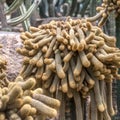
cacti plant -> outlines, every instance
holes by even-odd
[[[101,6],[100,6],[95,9],[98,11],[98,14],[97,14],[93,17],[87,19],[88,21],[95,22],[97,20],[99,20],[98,26],[100,27],[103,26],[111,12],[114,11],[115,11],[116,17],[119,13],[120,15],[120,0],[103,0],[103,4],[102,2]]]
[[[70,99],[74,98],[75,107],[76,111],[76,120],[84,119],[84,111],[83,102],[86,97],[90,96],[90,112],[91,112],[90,116],[91,120],[97,118],[102,117],[107,120],[111,120],[111,116],[115,115],[115,112],[113,108],[112,101],[112,81],[117,78],[118,80],[120,77],[118,73],[118,69],[120,66],[119,62],[120,58],[120,50],[116,46],[116,41],[115,37],[111,37],[107,35],[98,27],[93,25],[85,19],[81,19],[73,20],[70,18],[68,18],[64,21],[51,21],[50,23],[41,25],[37,28],[33,27],[30,27],[31,32],[25,32],[21,34],[21,38],[24,46],[21,48],[16,49],[20,54],[24,56],[23,61],[23,66],[21,70],[20,75],[23,79],[34,77],[36,80],[38,87],[40,86],[44,89],[50,94],[55,94],[54,98],[58,98],[61,102],[60,116],[61,116],[60,120],[65,120],[66,103],[66,99]]]
[[[101,28],[104,24],[110,12],[114,10],[119,12],[119,0],[104,0],[102,5],[96,9],[100,12],[97,15],[90,18],[77,19],[73,19],[69,17],[65,20],[59,21],[52,21],[46,24],[40,25],[37,27],[30,27],[30,31],[28,31],[21,33],[20,37],[22,41],[23,45],[22,47],[17,49],[17,52],[24,56],[21,70],[15,80],[11,82],[5,78],[5,74],[4,71],[6,63],[3,59],[0,59],[1,63],[0,65],[1,69],[0,80],[0,120],[44,120],[48,117],[50,118],[58,116],[60,120],[73,120],[72,116],[73,108],[69,106],[70,101],[74,102],[75,114],[75,120],[85,120],[86,109],[85,106],[86,105],[85,100],[89,98],[89,110],[86,111],[89,113],[89,120],[111,120],[116,113],[114,110],[112,96],[112,84],[114,79],[120,79],[120,75],[118,73],[120,66],[120,49],[116,47],[116,37],[105,34]],[[20,17],[19,20],[14,18],[15,22],[12,24],[18,24],[23,18],[27,18],[24,13],[24,17]],[[97,26],[92,23],[97,21],[95,20],[99,20]],[[33,10],[36,5],[36,2],[31,6]],[[30,13],[31,9],[28,9],[28,14]],[[13,8],[8,11],[13,11]],[[53,1],[49,1],[50,3]]]
[[[45,92],[42,88],[34,87],[37,86],[36,81],[34,77],[29,78],[25,80],[21,76],[17,76],[14,82],[10,82],[6,77],[4,69],[6,69],[6,62],[1,56],[0,58],[0,72],[1,70],[0,77],[0,120],[45,120],[46,117],[56,117],[57,115],[57,110],[60,106],[60,101],[58,100],[45,95],[44,96]]]
[[[19,24],[23,22],[24,22],[25,30],[30,30],[28,29],[30,26],[30,22],[31,21],[27,20],[35,9],[36,9],[41,1],[42,0],[34,0],[32,4],[27,11],[24,4],[24,0],[14,0],[10,6],[4,11],[5,15],[10,15],[11,14],[19,8],[20,8],[21,15],[17,17],[9,19],[7,19],[7,24],[11,26],[14,26]]]

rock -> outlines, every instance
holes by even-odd
[[[20,70],[21,66],[22,58],[23,57],[16,52],[16,48],[21,47],[22,45],[21,41],[19,35],[20,37],[20,33],[18,32],[4,32],[0,31],[0,44],[4,45],[3,46],[0,52],[1,52],[2,56],[4,56],[5,60],[6,58],[7,64],[7,76],[10,80],[14,80],[14,79]]]

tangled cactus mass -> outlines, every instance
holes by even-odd
[[[111,37],[103,33],[102,29],[98,27],[93,25],[85,19],[80,19],[74,20],[69,17],[64,21],[52,21],[49,23],[38,26],[38,28],[34,27],[30,27],[31,32],[27,32],[21,33],[21,37],[23,45],[22,48],[18,48],[17,50],[20,54],[24,56],[23,61],[23,65],[19,74],[13,82],[6,79],[4,70],[6,69],[6,62],[2,58],[0,59],[1,63],[0,92],[0,120],[6,120],[4,119],[13,120],[43,120],[47,117],[57,117],[57,109],[59,112],[60,120],[66,120],[67,118],[66,113],[72,111],[69,107],[67,102],[73,99],[75,104],[76,116],[76,120],[80,118],[83,120],[85,112],[84,109],[84,101],[89,95],[90,99],[90,109],[89,111],[91,120],[97,119],[104,120],[111,120],[111,116],[116,115],[112,103],[112,80],[120,78],[118,71],[120,64],[120,50],[116,46],[116,41],[115,37]]]
[[[43,95],[43,90],[40,88],[39,88],[32,90],[32,89],[35,85],[36,82],[34,78],[30,78],[26,81],[21,81],[24,80],[20,77],[17,77],[15,82],[9,84],[8,87],[3,87],[0,92],[1,97],[0,102],[1,103],[0,110],[0,119],[3,120],[29,120],[29,119],[31,120],[38,119],[38,120],[42,118],[42,116],[46,116],[53,117],[57,116],[57,111],[56,109],[60,106],[60,102],[57,100],[53,98],[51,98],[47,96]]]
[[[36,87],[36,81],[34,77],[29,77],[31,78],[26,79],[26,82],[22,77],[18,75],[14,81],[15,82],[10,82],[6,77],[5,71],[6,67],[6,62],[1,56],[0,61],[0,72],[1,70],[0,77],[0,120],[42,120],[46,118],[47,117],[56,117],[57,115],[57,109],[58,109],[60,105],[60,101],[58,100],[45,95],[44,94],[45,91],[41,88]]]
[[[57,117],[57,109],[59,112],[60,120],[64,120],[67,119],[66,113],[70,112],[67,101],[74,100],[76,112],[76,120],[80,118],[83,120],[85,112],[84,109],[84,101],[89,95],[90,99],[90,109],[89,111],[91,120],[95,119],[106,120],[111,120],[111,116],[116,115],[112,103],[112,81],[115,79],[119,79],[118,69],[120,65],[120,50],[116,46],[116,41],[115,37],[111,37],[103,33],[102,29],[98,27],[93,25],[85,19],[80,19],[74,20],[68,17],[65,21],[51,21],[50,23],[41,25],[38,28],[34,27],[30,27],[31,32],[27,32],[21,33],[21,37],[23,45],[22,48],[18,48],[17,50],[20,54],[24,56],[23,61],[23,65],[19,74],[13,82],[11,82],[5,79],[4,71],[6,63],[2,58],[0,59],[1,63],[1,72],[1,76],[0,87],[0,119],[3,120],[7,119],[10,120],[42,120],[47,117]]]
[[[112,103],[112,81],[115,79],[119,79],[120,77],[118,73],[118,69],[120,65],[120,50],[116,46],[116,41],[115,37],[111,36],[111,37],[103,33],[102,29],[98,27],[93,25],[85,19],[80,19],[74,20],[68,17],[65,21],[51,21],[50,23],[41,25],[37,27],[30,27],[31,32],[25,32],[21,34],[22,43],[24,47],[16,49],[20,54],[24,56],[23,61],[23,66],[19,75],[25,80],[32,78],[34,78],[37,84],[37,88],[41,87],[49,93],[55,95],[52,97],[58,98],[61,102],[61,106],[59,112],[62,120],[66,119],[65,112],[67,111],[65,105],[66,107],[66,99],[71,100],[73,97],[76,111],[76,120],[79,120],[79,118],[84,119],[84,111],[83,102],[86,97],[90,95],[90,116],[91,120],[99,118],[101,120],[105,119],[106,120],[111,120],[111,116],[116,115]]]
[[[7,78],[5,73],[7,62],[0,55],[0,120],[46,120],[46,118],[51,118],[58,117],[59,120],[73,120],[71,114],[75,114],[75,120],[85,120],[87,112],[89,116],[89,120],[111,120],[116,113],[114,109],[112,97],[112,86],[113,80],[120,79],[120,75],[118,73],[120,66],[120,49],[116,47],[116,39],[114,36],[110,36],[104,33],[100,27],[102,27],[107,19],[111,11],[115,10],[117,15],[120,11],[120,0],[103,0],[103,4],[99,7],[97,7],[98,15],[84,19],[73,19],[68,16],[65,20],[57,21],[52,20],[52,21],[46,24],[39,25],[38,27],[30,27],[30,32],[26,31],[21,33],[20,37],[22,41],[22,47],[17,49],[16,51],[23,56],[23,60],[22,67],[18,75],[14,81],[9,81]],[[36,8],[40,0],[36,0],[33,4],[28,13],[32,12],[34,8]],[[18,5],[19,4],[13,5],[6,12],[6,14],[13,12]],[[18,20],[17,19],[10,23],[18,24],[23,18],[27,18],[25,15]],[[88,103],[89,109],[86,110],[86,101],[89,99]],[[98,25],[96,26],[92,24],[98,19]],[[22,1],[14,1],[22,5]],[[73,106],[70,106],[72,100]]]
[[[99,20],[98,25],[100,27],[102,27],[105,23],[107,19],[111,13],[111,12],[115,11],[116,16],[118,16],[120,13],[120,0],[103,0],[103,4],[102,2],[101,6],[96,7],[97,12],[98,12],[95,16],[87,18],[88,21],[95,22],[97,20]]]

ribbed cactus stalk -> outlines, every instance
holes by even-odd
[[[4,0],[1,0],[0,3],[0,17],[2,28],[3,30],[3,28],[7,28],[7,24],[6,17],[4,14]]]
[[[21,23],[24,23],[24,27],[26,31],[27,29],[29,32],[30,23],[29,19],[28,19],[32,13],[38,6],[40,4],[41,0],[34,0],[34,1],[28,9],[26,11],[26,6],[24,5],[24,1],[22,0],[14,0],[10,6],[4,11],[3,12],[4,8],[3,8],[4,6],[2,0],[0,3],[0,9],[2,21],[1,20],[3,27],[4,25],[4,27],[8,25],[13,26],[17,25]],[[16,11],[19,7],[20,9],[21,15],[17,17],[6,20],[6,16],[5,18],[4,14],[6,15],[10,14],[9,15]],[[6,21],[8,22],[5,22]]]

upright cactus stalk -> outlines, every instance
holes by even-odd
[[[48,0],[48,2],[49,8],[48,6],[49,13],[49,17],[55,17],[55,11],[53,3],[53,0]]]
[[[29,18],[31,14],[38,6],[41,1],[42,0],[35,0],[28,10],[22,15],[18,17],[11,19],[10,19],[6,22],[10,25],[14,26],[18,24],[19,24],[24,21],[28,18]]]
[[[4,14],[4,2],[2,1],[0,1],[0,18],[2,26],[2,28],[7,28],[6,16]]]
[[[26,31],[29,31],[30,23],[29,17],[28,19],[27,19],[23,22],[23,26]],[[20,7],[20,11],[22,15],[26,13],[27,11],[25,6],[23,2]]]
[[[3,9],[4,6],[2,0],[0,3],[0,15],[1,13],[0,17],[2,18],[1,21],[3,27],[7,27],[7,25],[14,26],[19,24],[23,22],[24,29],[28,31],[29,31],[30,23],[29,19],[28,19],[32,13],[38,6],[40,4],[41,0],[34,0],[34,1],[30,7],[26,10],[26,8],[23,2],[23,0],[14,0],[13,2],[9,7],[9,8],[4,11],[4,7]],[[20,8],[21,15],[17,17],[10,19],[6,20],[6,16],[5,18],[4,13],[5,15],[13,13],[16,9],[17,9]],[[8,22],[5,22],[6,21]]]
[[[119,35],[120,31],[120,14],[116,19],[116,27],[117,25],[116,30],[117,43],[117,47],[119,47],[120,49],[120,33]],[[120,81],[117,81],[117,99],[118,113],[117,118],[120,119],[120,101],[119,103],[120,99]],[[119,72],[120,74],[120,69]]]
[[[18,7],[22,4],[23,0],[14,0],[13,2],[7,10],[5,10],[5,14],[10,14],[14,12],[17,8],[20,8]]]

